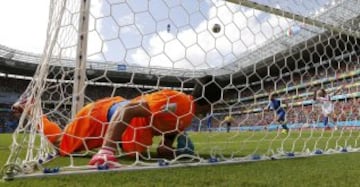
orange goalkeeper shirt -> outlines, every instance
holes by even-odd
[[[133,118],[121,137],[121,145],[124,152],[128,153],[143,152],[152,144],[152,139],[154,135],[160,135],[164,133],[177,132],[182,131],[190,125],[195,109],[192,101],[192,97],[181,92],[170,90],[163,90],[135,98],[130,102],[137,102],[141,100],[146,101],[152,114],[150,117],[139,117]],[[103,138],[107,129],[108,119],[108,112],[113,104],[126,100],[121,97],[112,97],[103,99],[87,105],[80,110],[73,121],[66,126],[61,140],[59,146],[59,151],[61,155],[66,155],[78,151],[88,150],[100,147],[103,142]],[[55,142],[54,134],[60,134],[61,131],[57,124],[48,120],[45,116],[43,118],[44,133],[51,142]]]
[[[167,89],[152,93],[140,96],[132,100],[131,102],[145,101],[147,103],[152,114],[150,117],[142,118],[134,118],[130,124],[132,128],[127,128],[122,137],[122,147],[125,152],[141,152],[145,150],[147,146],[151,145],[153,136],[160,135],[164,133],[171,133],[184,131],[188,127],[190,126],[194,114],[195,108],[192,97],[181,92]],[[133,142],[135,139],[135,143],[126,143],[129,142]]]

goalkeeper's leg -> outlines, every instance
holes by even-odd
[[[60,129],[59,125],[54,122],[50,121],[46,116],[43,116],[42,119],[43,129],[42,129],[44,134],[51,143],[57,147],[58,147],[61,140],[62,132],[61,127]]]

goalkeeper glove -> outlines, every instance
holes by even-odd
[[[193,155],[194,153],[195,148],[194,145],[191,140],[186,133],[182,133],[184,134],[180,134],[177,138],[177,148],[176,155],[178,156],[184,154],[186,154]]]
[[[113,166],[115,165],[110,163],[113,162],[118,162],[114,154],[115,150],[111,148],[107,147],[102,147],[97,154],[95,154],[92,158],[89,163],[89,165],[99,165],[110,164],[108,165]]]

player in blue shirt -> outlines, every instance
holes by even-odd
[[[281,101],[275,97],[275,94],[271,94],[269,97],[270,100],[269,103],[265,109],[266,110],[273,110],[276,114],[276,122],[278,122],[282,127],[283,128],[282,131],[283,134],[287,134],[289,130],[289,129],[286,124],[285,115],[286,117],[286,112],[281,106]]]

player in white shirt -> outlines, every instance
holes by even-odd
[[[344,86],[341,86],[332,93],[327,93],[325,89],[321,89],[314,92],[314,101],[318,101],[320,103],[322,111],[323,116],[323,120],[324,128],[326,129],[330,129],[329,124],[328,126],[329,116],[330,118],[334,111],[334,106],[331,100],[331,96],[332,96],[338,93],[343,87]]]

